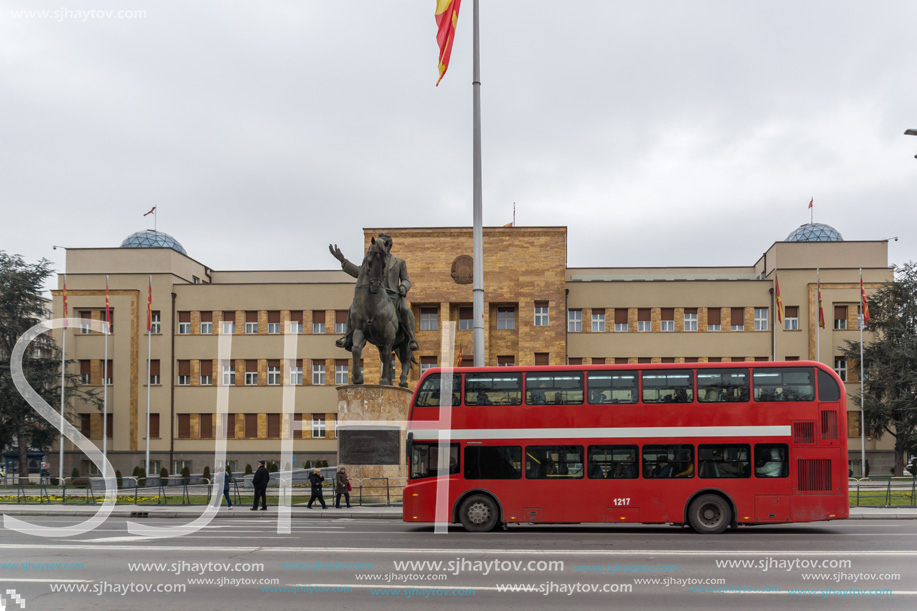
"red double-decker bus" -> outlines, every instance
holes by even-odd
[[[841,519],[849,516],[845,389],[835,372],[819,362],[797,361],[588,366],[496,367],[428,370],[413,395],[408,433],[409,481],[403,493],[403,521],[419,524],[436,520],[438,486],[447,486],[444,518],[471,531],[485,531],[510,523],[601,523],[688,524],[700,533],[719,533],[731,525],[803,522]],[[440,458],[440,447],[449,452]]]

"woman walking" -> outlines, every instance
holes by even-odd
[[[321,503],[323,509],[328,509],[323,496],[322,484],[324,479],[319,468],[315,468],[308,478],[311,485],[311,497],[307,506],[310,510],[316,499]]]
[[[350,496],[349,492],[351,488],[345,467],[340,466],[336,475],[335,488],[335,508],[341,508],[341,496],[343,495],[346,500],[346,507],[351,508],[350,500]]]

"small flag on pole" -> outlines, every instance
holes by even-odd
[[[151,331],[152,319],[151,320],[152,313],[151,309],[152,301],[152,295],[151,274],[149,277],[148,291],[147,324],[147,329],[149,333]]]
[[[454,40],[461,0],[437,0],[435,14],[435,18],[438,30],[436,39],[440,50],[438,66],[439,72],[439,77],[436,83],[437,87],[448,67]]]
[[[779,283],[779,279],[775,273],[776,296],[777,312],[778,322],[783,322],[784,310],[780,290]]]
[[[819,325],[820,328],[826,328],[825,319],[823,305],[822,295],[820,287],[820,278],[817,282],[818,309]]]
[[[463,359],[463,356],[462,347],[460,346],[456,362],[456,367],[460,367]]]
[[[148,216],[146,215],[153,214],[156,210],[156,206],[153,206],[148,212],[143,215],[144,216]]]
[[[513,221],[508,223],[502,226],[505,227],[513,227],[514,225]]]
[[[862,272],[861,268],[860,273],[861,294],[863,321],[863,325],[869,324],[870,319],[870,314],[864,286],[863,281]]]
[[[808,203],[808,208],[811,209],[813,208],[814,198],[815,197],[811,198],[809,204]]]
[[[108,333],[110,329],[111,319],[110,312],[109,289],[109,277],[110,276],[106,275],[106,289],[105,298],[106,318],[106,322],[108,326],[107,331]]]
[[[68,319],[69,315],[68,308],[67,292],[66,285],[66,279],[64,275],[63,284],[63,293],[62,291],[63,305],[64,326],[65,330],[69,326]]]

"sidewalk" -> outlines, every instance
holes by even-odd
[[[330,503],[327,509],[316,508],[310,509],[303,504],[291,507],[291,517],[297,519],[387,519],[402,520],[402,506],[354,506],[349,509],[335,509]],[[115,506],[111,517],[126,518],[136,517],[194,519],[202,514],[204,505],[122,505]],[[64,516],[87,517],[97,511],[98,505],[60,504],[0,504],[0,514],[15,516]],[[874,520],[903,519],[917,519],[917,508],[898,508],[860,507],[850,509],[850,519],[870,519]],[[277,505],[270,505],[267,511],[252,512],[249,507],[236,504],[232,510],[222,506],[215,518],[275,519],[278,512]]]

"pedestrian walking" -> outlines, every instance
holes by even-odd
[[[231,474],[229,470],[224,468],[223,471],[223,495],[227,504],[227,508],[231,510],[233,505],[229,494],[230,490]]]
[[[341,508],[341,496],[343,495],[346,500],[346,507],[351,508],[350,499],[350,494],[351,486],[344,466],[339,467],[336,475],[335,488],[335,508]]]
[[[252,482],[254,490],[254,501],[251,510],[254,511],[258,509],[259,496],[261,501],[261,510],[267,510],[266,495],[266,490],[270,476],[265,466],[265,461],[260,459],[258,468],[253,477]]]
[[[311,497],[307,506],[310,510],[316,499],[321,503],[323,509],[328,509],[323,496],[322,484],[324,479],[319,468],[315,468],[308,478],[311,485]]]

